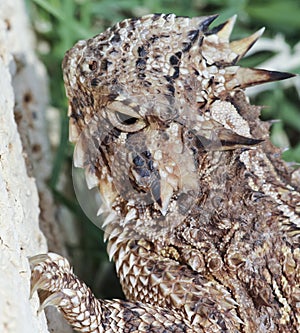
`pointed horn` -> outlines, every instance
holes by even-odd
[[[221,24],[213,29],[215,34],[216,33],[219,37],[221,39],[227,41],[229,41],[229,39],[236,21],[237,15],[235,15],[233,16],[225,22]]]
[[[230,49],[235,53],[238,55],[236,61],[240,60],[262,35],[265,29],[264,27],[263,27],[255,33],[250,36],[247,37],[240,40],[234,41],[230,43]]]
[[[170,201],[174,191],[172,186],[170,185],[166,179],[162,180],[160,180],[159,184],[154,185],[154,186],[151,190],[153,198],[156,202],[158,205],[162,215],[165,216],[167,213]],[[153,195],[157,195],[157,193],[155,194],[154,192],[159,190],[159,196],[155,196]]]
[[[74,150],[73,159],[73,163],[75,167],[79,168],[83,168],[86,160],[84,143],[83,140],[79,140],[76,145]]]
[[[99,182],[99,180],[95,172],[92,171],[92,168],[88,167],[85,170],[85,177],[87,185],[87,186],[89,190],[97,186]]]
[[[151,191],[152,197],[158,205],[161,212],[163,216],[165,216],[167,212],[170,200],[173,194],[173,187],[168,183],[167,179],[161,179],[154,182],[153,183],[151,187]]]
[[[100,180],[99,181],[99,190],[101,198],[102,201],[105,206],[110,208],[112,205],[112,204],[118,195],[118,193],[115,188],[114,184],[110,181],[106,179],[102,179]]]
[[[219,140],[220,140],[221,148],[220,150],[229,150],[239,148],[256,145],[264,141],[265,140],[251,138],[239,135],[228,129],[223,128],[225,129],[220,130],[217,135]]]
[[[165,216],[168,210],[168,208],[171,198],[173,194],[173,187],[168,183],[167,179],[161,179],[161,185],[160,183],[161,191],[161,206],[160,210],[163,216]]]
[[[238,87],[243,89],[251,86],[268,82],[283,80],[289,78],[296,76],[290,73],[273,71],[251,68],[245,68],[239,67],[234,75],[230,75],[229,81],[226,83],[226,87],[229,91]]]
[[[217,14],[215,15],[208,16],[202,19],[204,20],[200,23],[199,30],[204,31],[206,31],[211,23],[220,15]]]
[[[162,207],[161,193],[160,180],[155,180],[151,185],[151,187],[150,191],[152,196],[152,199],[160,206],[158,207]]]
[[[113,211],[111,211],[106,217],[101,225],[102,228],[104,228],[112,222],[117,219],[117,216],[115,212]]]
[[[103,214],[104,213],[108,213],[112,210],[110,209],[103,204],[102,203],[98,210],[96,215],[99,216]]]
[[[197,134],[196,135],[199,140],[199,144],[201,150],[202,146],[205,151],[219,151],[230,150],[245,147],[256,145],[262,142],[262,139],[256,139],[244,136],[238,134],[232,130],[225,128],[219,123],[215,121],[210,120],[209,122],[213,125],[214,123],[215,127],[208,133],[207,133],[205,128],[203,131],[201,126],[201,134],[204,134],[204,136]]]

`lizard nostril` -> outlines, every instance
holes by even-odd
[[[93,60],[89,62],[88,66],[91,71],[95,71],[97,68],[97,61]]]

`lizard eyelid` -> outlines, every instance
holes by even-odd
[[[121,124],[126,125],[132,125],[136,123],[140,118],[130,116],[124,113],[116,111],[115,113],[116,117],[119,121]]]
[[[122,101],[115,100],[110,104],[106,107],[106,111],[107,117],[113,126],[122,131],[131,133],[136,132],[142,129],[146,126],[146,122],[144,120],[135,108],[136,105],[134,103],[134,107],[125,103]]]
[[[127,132],[132,132],[130,133],[136,132],[142,129],[146,126],[146,122],[137,114],[137,116],[123,112],[115,110],[110,110],[107,114],[109,120],[113,126],[122,131]]]

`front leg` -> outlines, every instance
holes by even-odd
[[[73,272],[67,260],[59,255],[52,253],[34,256],[30,258],[30,262],[32,270],[31,285],[31,296],[36,290],[41,290],[40,296],[41,302],[39,312],[43,310],[46,306],[56,306],[63,314],[66,319],[74,328],[80,332],[90,333],[95,332],[123,333],[130,332],[135,333],[148,332],[152,333],[171,332],[196,332],[185,318],[182,313],[168,309],[141,303],[142,302],[129,302],[121,300],[100,300],[96,299],[92,292]],[[202,330],[197,328],[197,332],[203,332]]]

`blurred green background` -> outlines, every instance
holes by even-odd
[[[235,14],[239,15],[231,39],[239,39],[251,34],[265,25],[266,29],[263,37],[268,38],[259,50],[241,61],[242,66],[259,66],[269,62],[280,67],[275,69],[300,74],[300,0],[288,0],[251,1],[243,0],[154,0],[150,1],[142,0],[27,0],[26,2],[33,27],[37,36],[39,56],[49,72],[50,104],[58,110],[60,127],[59,144],[54,148],[53,171],[49,184],[58,203],[72,212],[78,241],[67,244],[77,274],[89,284],[98,297],[119,297],[120,291],[113,272],[113,265],[108,263],[104,245],[102,232],[89,221],[80,208],[72,192],[72,181],[69,180],[69,190],[61,190],[59,185],[62,174],[71,177],[72,154],[73,148],[68,139],[67,102],[63,85],[61,62],[65,52],[78,40],[92,37],[118,21],[126,18],[139,16],[151,13],[173,13],[186,16],[203,16],[216,13],[221,14],[214,24],[219,24]],[[281,119],[274,123],[271,130],[271,137],[274,143],[283,148],[290,148],[283,153],[285,160],[300,162],[300,86],[299,77],[287,83],[280,82],[260,91],[253,91],[250,95],[253,104],[269,106],[263,110],[262,119]]]

